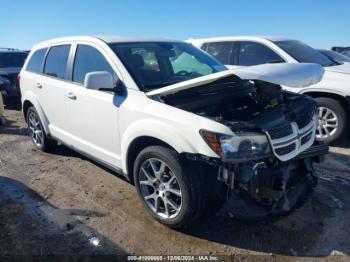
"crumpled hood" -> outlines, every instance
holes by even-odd
[[[281,64],[267,64],[245,67],[241,67],[236,69],[232,69],[196,78],[171,85],[145,93],[147,96],[172,94],[180,91],[201,85],[211,83],[219,79],[232,75],[236,76],[243,80],[259,80],[275,84],[288,86],[291,87],[306,87],[317,83],[321,81],[324,73],[324,69],[320,65],[308,63],[285,63]]]
[[[340,65],[334,66],[325,67],[325,70],[328,72],[333,72],[346,74],[350,74],[350,63],[348,63],[344,62],[344,63]]]

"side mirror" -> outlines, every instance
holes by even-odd
[[[111,73],[106,71],[97,71],[86,74],[84,81],[84,86],[89,89],[95,90],[99,90],[103,89],[106,90],[108,89],[113,92],[116,85],[116,81],[113,77]]]

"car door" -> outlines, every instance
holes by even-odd
[[[120,167],[120,147],[118,123],[118,98],[114,93],[88,89],[84,85],[84,80],[87,73],[99,71],[106,71],[111,73],[116,77],[115,71],[106,57],[99,49],[96,45],[83,43],[85,44],[76,44],[74,54],[72,54],[71,71],[71,83],[67,85],[65,96],[65,102],[68,114],[70,144],[75,148],[91,156],[100,161],[113,167]]]
[[[38,97],[45,116],[49,123],[49,129],[52,136],[61,139],[64,134],[68,129],[68,125],[66,115],[65,104],[64,100],[65,88],[68,79],[67,64],[71,46],[70,44],[62,44],[49,47],[44,64],[43,74],[37,75],[36,78],[35,88],[37,91],[36,93]]]
[[[263,44],[251,41],[241,41],[236,43],[238,48],[236,56],[235,65],[238,66],[251,66],[270,63],[284,63],[285,61],[283,58],[270,48]]]

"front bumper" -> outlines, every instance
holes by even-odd
[[[21,93],[19,89],[15,86],[0,86],[0,91],[2,95],[4,104],[7,105],[16,103],[20,103],[21,99]]]

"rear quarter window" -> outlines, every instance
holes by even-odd
[[[44,74],[58,78],[63,79],[67,79],[67,65],[70,49],[70,45],[58,45],[60,46],[55,46],[51,47],[47,56],[44,70]]]
[[[47,53],[47,48],[43,48],[45,49],[40,49],[34,52],[35,53],[31,56],[29,61],[26,67],[26,70],[32,72],[38,73],[42,73],[42,69],[43,63],[45,57],[46,51]]]

